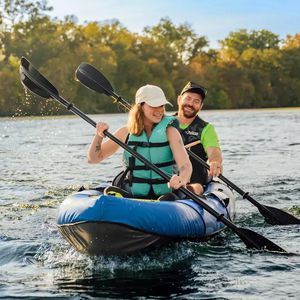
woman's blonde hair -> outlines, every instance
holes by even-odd
[[[141,135],[144,129],[144,114],[142,108],[142,104],[144,103],[138,103],[140,104],[135,104],[131,109],[129,113],[129,117],[127,127],[128,127],[128,131],[130,134],[139,135],[137,136]]]

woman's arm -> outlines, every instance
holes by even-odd
[[[98,163],[107,158],[113,154],[118,150],[119,147],[120,146],[110,139],[106,139],[103,143],[104,136],[103,131],[108,129],[108,125],[105,123],[98,123],[96,129],[96,133],[89,147],[87,155],[88,163],[95,164],[93,163]],[[126,126],[116,130],[113,134],[114,136],[123,142],[125,142],[126,138],[128,134],[127,128]]]
[[[171,179],[169,183],[170,187],[177,189],[182,186],[185,186],[190,180],[190,179],[192,172],[192,166],[190,161],[186,150],[183,143],[182,138],[179,132],[176,128],[169,126],[167,129],[167,135],[172,152],[179,171],[179,175],[174,175]]]

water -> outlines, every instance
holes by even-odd
[[[92,138],[95,129],[77,117],[50,118],[0,119],[0,157],[1,161],[0,180],[0,299],[9,299],[171,299],[273,299],[299,298],[300,255],[278,255],[245,250],[244,245],[235,234],[228,230],[210,242],[202,244],[182,243],[147,254],[140,254],[129,257],[91,257],[75,252],[59,235],[55,221],[58,206],[66,196],[83,185],[87,187],[111,180],[119,170],[121,151],[101,165],[88,165],[85,158],[88,145]],[[225,170],[224,175],[260,202],[286,210],[300,218],[300,110],[281,110],[235,111],[218,111],[202,112],[203,117],[214,124],[219,134],[223,150]],[[236,224],[256,231],[293,253],[299,254],[300,226],[273,226],[266,224],[255,207],[238,195]],[[126,114],[93,116],[93,120],[109,122],[112,131],[126,122]]]

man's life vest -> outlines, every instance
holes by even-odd
[[[182,137],[184,144],[187,145],[191,143],[196,141],[201,141],[201,136],[203,129],[209,124],[197,116],[193,121],[187,128],[183,129],[179,128],[180,133]],[[190,182],[193,183],[197,183],[206,184],[208,179],[208,174],[206,168],[204,167],[192,157],[189,158],[192,164],[193,170]],[[201,142],[193,147],[192,146],[190,150],[205,161],[207,161],[208,157]]]

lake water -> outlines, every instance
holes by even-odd
[[[76,116],[55,118],[0,119],[0,162],[0,299],[7,299],[213,299],[274,299],[299,298],[300,292],[300,225],[274,226],[266,224],[256,208],[238,195],[236,225],[253,229],[296,255],[279,255],[246,250],[244,244],[229,229],[208,243],[198,244],[188,242],[157,250],[148,254],[139,254],[129,257],[90,257],[76,252],[59,235],[55,220],[58,207],[67,195],[75,191],[82,185],[89,187],[112,179],[120,169],[121,152],[100,165],[88,165],[86,161],[87,147],[94,133],[94,128]],[[300,218],[300,109],[280,110],[228,111],[203,111],[202,117],[215,125],[220,138],[224,159],[224,175],[260,202],[286,210]],[[96,121],[109,122],[112,131],[126,122],[127,116],[123,114],[90,116]]]

